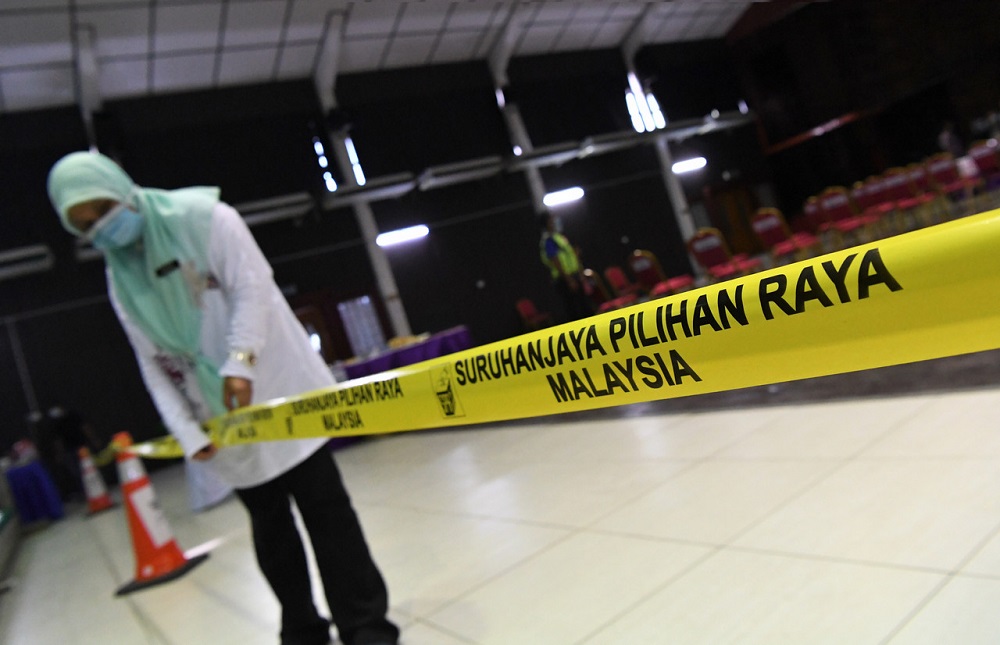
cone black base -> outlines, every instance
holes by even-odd
[[[116,591],[115,595],[120,596],[124,595],[170,581],[180,577],[187,573],[207,559],[209,554],[205,553],[189,559],[181,566],[161,576],[155,578],[141,581],[134,580],[120,588]]]

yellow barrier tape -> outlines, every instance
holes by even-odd
[[[371,435],[516,419],[708,393],[887,366],[998,348],[1000,339],[1000,210],[921,230],[483,346],[319,390],[255,405],[208,421],[205,428],[220,446],[299,438]],[[168,438],[146,445],[145,457],[180,457],[179,447]]]
[[[116,459],[117,449],[114,444],[109,444],[109,445],[96,454],[92,456],[92,460],[95,466],[100,467],[111,463]]]

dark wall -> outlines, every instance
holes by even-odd
[[[738,102],[744,98],[729,47],[722,41],[698,41],[692,42],[643,47],[637,54],[635,62],[637,73],[645,82],[648,90],[652,91],[669,122],[700,117],[710,114],[712,110],[731,111],[738,109]]]
[[[115,431],[128,431],[140,440],[162,435],[164,431],[141,380],[132,350],[108,302],[102,298],[87,304],[75,305],[54,311],[38,313],[17,321],[16,329],[36,396],[43,410],[57,404],[76,410],[95,422],[98,433],[107,441]],[[25,410],[4,418],[13,421],[23,419]]]
[[[87,148],[87,139],[79,111],[74,108],[62,108],[28,113],[11,114],[0,113],[0,219],[0,251],[27,245],[42,243],[58,236],[62,229],[55,219],[46,194],[46,178],[53,161],[70,152]]]
[[[301,191],[319,192],[321,176],[312,145],[316,122],[322,119],[311,81],[300,81],[133,99],[109,103],[97,121],[97,135],[102,151],[117,159],[140,185],[169,188],[197,185],[217,185],[223,187],[223,198],[232,204]]]
[[[511,61],[508,70],[509,86],[506,90],[506,99],[518,105],[532,144],[536,147],[568,141],[578,141],[589,135],[630,130],[631,122],[625,104],[625,92],[628,87],[624,63],[619,50],[602,50],[520,58]]]
[[[992,0],[885,2],[844,0],[821,3],[802,3],[781,20],[731,43],[733,61],[747,100],[760,119],[765,148],[775,146],[835,118],[853,114],[860,118],[850,125],[770,154],[770,161],[783,207],[792,212],[801,208],[804,199],[832,184],[849,184],[890,167],[919,161],[937,150],[936,137],[944,121],[952,118],[967,141],[975,136],[969,125],[977,118],[997,108],[1000,91],[1000,4]]]
[[[418,172],[426,167],[485,156],[510,154],[510,146],[496,100],[490,74],[484,61],[372,73],[343,75],[337,79],[338,121],[349,123],[351,135],[367,176],[372,177],[407,171]]]

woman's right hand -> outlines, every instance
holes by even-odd
[[[206,446],[192,455],[192,459],[199,461],[207,461],[211,459],[216,455],[218,448],[214,443],[211,443]]]

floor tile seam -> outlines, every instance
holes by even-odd
[[[812,455],[806,456],[746,456],[744,457],[738,456],[727,455],[714,457],[704,460],[706,462],[723,464],[728,463],[794,463],[798,462],[817,463],[838,463],[850,459],[854,459],[853,455],[821,456]]]
[[[619,504],[583,527],[584,530],[593,530],[596,525],[623,509],[636,503],[653,493],[676,478],[700,466],[710,463],[720,463],[711,456],[707,456],[701,459],[694,460],[685,468],[680,469],[642,493],[625,502]],[[843,459],[825,459],[816,461],[820,463],[828,463],[835,464],[840,463],[842,468],[846,465]],[[779,505],[765,513],[764,517],[760,518],[760,522],[781,508],[783,504]],[[787,460],[781,458],[778,462],[798,462],[802,460],[793,459]],[[840,468],[832,468],[826,473],[827,478]],[[826,478],[821,475],[814,484],[816,485]],[[729,541],[737,539],[742,533],[730,537]],[[740,462],[745,460],[734,460],[733,463]],[[746,529],[754,527],[756,522]],[[750,462],[758,462],[758,460],[750,460]],[[806,488],[812,488],[812,484]],[[793,496],[789,501],[797,496]]]
[[[1000,454],[993,456],[983,456],[981,453],[977,455],[936,455],[924,454],[902,455],[860,455],[853,458],[855,462],[903,462],[907,461],[918,462],[1000,462]]]
[[[706,552],[670,577],[641,596],[627,606],[622,608],[611,617],[589,632],[579,640],[575,641],[574,645],[583,645],[606,630],[643,605],[670,587],[676,584],[723,551],[724,546],[719,546]]]
[[[231,614],[239,617],[240,620],[257,628],[263,628],[265,627],[256,623],[261,616],[254,612],[247,610],[249,609],[246,605],[234,600],[233,596],[221,593],[214,588],[201,581],[197,576],[193,576],[190,581],[192,586],[196,587],[200,592],[210,599],[214,607],[223,607]]]
[[[183,645],[179,643],[173,643],[167,635],[162,631],[145,611],[143,611],[133,599],[125,596],[124,601],[135,618],[140,629],[146,637],[148,645]]]
[[[430,509],[408,505],[388,503],[365,503],[364,506],[371,508],[379,508],[387,510],[402,510],[436,516],[465,519],[494,521],[502,523],[560,530],[574,531],[582,529],[579,525],[563,524],[552,522],[544,522],[536,520],[524,519],[474,513],[462,513],[437,509]]]
[[[635,495],[629,499],[616,504],[609,510],[594,519],[580,528],[583,530],[590,530],[605,519],[638,502],[644,498],[652,494],[663,486],[680,476],[706,463],[707,458],[693,459],[685,466],[670,474],[664,479],[651,485],[648,489]]]
[[[680,469],[655,486],[630,500],[625,504],[620,504],[614,509],[597,518],[587,526],[591,527],[617,512],[626,506],[636,503],[644,497],[650,495],[662,486],[683,474],[705,464],[716,462],[722,453],[743,441],[751,434],[760,429],[761,425],[742,433],[736,438],[715,450],[701,457],[692,459],[685,468]],[[685,416],[691,416],[696,413],[688,412]],[[785,461],[795,461],[793,458]],[[837,461],[832,459],[829,461]]]
[[[134,618],[137,625],[147,639],[149,645],[171,645],[171,641],[167,636],[146,613],[139,606],[132,598],[127,595],[121,598]],[[119,584],[128,584],[119,580],[114,561],[106,545],[92,524],[86,523],[100,556],[112,577]]]
[[[850,455],[838,460],[831,460],[816,463],[831,463],[836,465],[819,474],[811,481],[807,483],[794,493],[757,518],[728,539],[726,544],[732,544],[743,537],[778,513],[831,479],[839,473],[845,470],[851,465],[857,462],[861,455],[872,446],[894,430],[888,429],[872,439]],[[914,414],[919,413],[918,409]]]
[[[480,645],[479,641],[472,640],[465,635],[455,631],[425,617],[413,616],[413,624],[419,624],[424,626],[446,634],[451,637],[468,645]],[[411,625],[404,629],[401,635],[401,642],[405,642],[405,632]]]
[[[462,592],[443,602],[430,610],[421,618],[430,621],[432,616],[438,614],[452,606],[461,600],[473,594],[522,567],[529,564],[543,555],[566,543],[583,532],[582,530],[573,530],[535,551],[521,558],[475,584],[470,586]]]
[[[911,564],[879,560],[873,560],[838,556],[820,553],[813,553],[748,546],[730,543],[721,546],[725,551],[730,552],[783,558],[795,560],[811,561],[883,569],[901,572],[920,573],[945,577],[955,574],[955,569]]]
[[[835,466],[817,477],[813,482],[767,512],[763,514],[760,518],[732,536],[725,542],[717,545],[676,574],[621,611],[585,636],[575,645],[582,645],[592,638],[599,634],[655,596],[684,578],[703,564],[721,553],[735,540],[759,524],[789,503],[831,476],[837,471],[846,467],[848,461],[844,460],[839,462],[839,466]],[[711,457],[706,457],[703,462],[711,461]]]
[[[908,410],[906,414],[897,419],[884,430],[873,437],[851,455],[849,458],[855,460],[863,457],[865,453],[891,435],[904,428],[906,424],[921,414],[922,408],[927,405],[926,397],[922,395],[919,399],[921,403]]]
[[[588,528],[621,509],[625,505],[630,504],[653,492],[658,488],[681,474],[690,470],[703,463],[706,459],[677,460],[672,460],[676,463],[685,465],[663,479],[651,484],[648,489],[625,502],[618,504],[612,509],[582,527],[575,525],[565,525],[561,524],[487,515],[483,515],[476,513],[460,513],[435,509],[429,509],[409,504],[396,503],[388,500],[372,501],[354,501],[360,510],[366,507],[401,510],[453,517],[464,517],[530,524],[544,527],[557,528]]]
[[[929,592],[925,596],[886,636],[878,645],[889,645],[906,627],[922,611],[948,586],[956,579],[960,577],[960,573],[973,559],[979,555],[986,546],[1000,534],[1000,522],[974,547],[970,550],[960,562]]]
[[[594,528],[584,528],[580,531],[591,534],[630,539],[640,541],[702,548],[711,550],[723,548],[729,545],[724,542],[701,540],[669,536],[656,535],[637,533],[612,529]]]
[[[984,581],[1000,582],[1000,573],[994,574],[960,570],[955,572],[954,573],[954,578],[959,579],[981,580]]]
[[[650,542],[705,548],[720,551],[753,554],[801,560],[808,560],[895,570],[944,576],[953,575],[979,578],[1000,581],[1000,575],[966,573],[950,568],[931,567],[883,561],[841,557],[824,554],[772,549],[734,544],[730,541],[720,542],[699,540],[668,536],[661,536],[618,531],[610,529],[591,529],[587,532]]]
[[[719,447],[715,450],[710,452],[702,457],[703,460],[709,460],[714,458],[731,449],[741,443],[763,426],[755,426],[754,428],[748,429],[743,432],[737,437],[725,443],[725,445]]]
[[[833,462],[834,466],[818,474],[810,481],[806,482],[802,487],[764,512],[756,519],[737,531],[726,540],[724,544],[732,544],[759,526],[779,512],[829,480],[837,473],[845,469],[852,461],[848,459]]]

